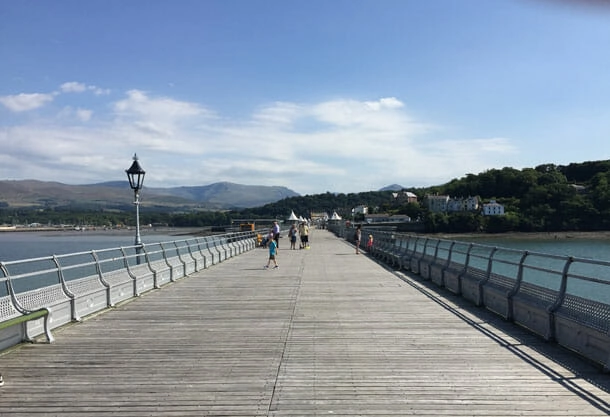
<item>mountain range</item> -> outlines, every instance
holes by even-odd
[[[58,208],[81,209],[124,209],[133,205],[134,195],[127,182],[121,181],[81,185],[70,185],[57,182],[49,182],[34,180],[2,180],[0,184],[0,207],[21,208]],[[255,186],[236,184],[228,182],[220,182],[202,186],[186,186],[167,188],[144,187],[140,193],[141,208],[176,209],[204,209],[215,210],[257,207],[289,197],[299,196],[299,194],[283,186]]]

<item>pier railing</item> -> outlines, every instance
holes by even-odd
[[[245,231],[133,246],[94,250],[14,261],[0,262],[0,350],[43,335],[51,342],[53,338],[51,330],[113,306],[130,298],[139,296],[144,292],[152,290],[255,248],[257,243],[257,231]]]
[[[370,255],[395,268],[408,271],[470,301],[477,306],[483,307],[551,342],[555,342],[601,365],[605,371],[610,370],[610,262],[604,261],[518,250],[409,234],[371,228],[363,230],[363,235],[373,234],[374,245]],[[328,227],[334,233],[350,241],[354,230],[340,225]],[[362,239],[363,250],[367,239]]]

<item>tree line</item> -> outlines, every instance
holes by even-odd
[[[175,212],[156,209],[148,209],[142,204],[140,214],[141,224],[156,224],[174,227],[197,227],[229,225],[236,219],[286,219],[291,211],[308,218],[313,212],[337,213],[345,219],[363,222],[363,215],[352,215],[353,208],[360,205],[367,206],[372,213],[405,214],[424,224],[426,232],[489,232],[493,233],[513,231],[531,232],[582,231],[610,230],[610,161],[591,161],[582,163],[574,163],[566,166],[546,164],[532,168],[516,169],[512,168],[492,169],[479,174],[469,174],[439,186],[407,189],[419,197],[417,203],[408,203],[398,197],[391,191],[373,191],[357,193],[327,193],[286,198],[260,207],[236,210]],[[73,210],[69,208],[38,209],[34,210],[0,207],[0,223],[5,224],[39,223],[44,224],[82,224],[113,227],[122,225],[133,226],[135,221],[133,210]],[[479,197],[483,203],[493,199],[505,207],[505,216],[484,216],[479,212],[432,213],[425,206],[425,197],[430,194],[448,195],[452,197]]]

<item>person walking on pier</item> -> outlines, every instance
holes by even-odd
[[[356,230],[354,236],[355,244],[355,248],[356,254],[359,254],[359,248],[361,240],[361,225],[357,225]]]
[[[279,249],[280,228],[280,227],[277,221],[274,221],[273,224],[272,230],[274,235],[274,239],[276,243],[276,249]]]
[[[290,248],[293,250],[297,249],[296,248],[297,234],[298,234],[297,228],[295,224],[293,224],[290,229],[288,235],[290,239]]]
[[[279,266],[276,259],[277,251],[277,244],[276,240],[270,240],[269,245],[269,258],[267,263],[264,268],[267,269],[269,268],[271,261],[273,261],[275,266],[274,265],[274,269],[280,268],[279,267]]]
[[[300,230],[299,231],[301,238],[301,243],[300,248],[303,249],[309,249],[309,228],[307,224],[307,222],[302,222],[300,226],[299,225]]]

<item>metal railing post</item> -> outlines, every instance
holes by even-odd
[[[518,292],[522,282],[524,273],[524,264],[526,259],[529,254],[529,251],[524,251],[520,259],[518,269],[516,280],[514,286],[511,290],[507,295],[508,305],[508,309],[507,320],[513,321],[513,298]]]
[[[76,304],[75,296],[69,289],[65,280],[63,272],[62,267],[57,256],[53,254],[52,259],[53,263],[56,265],[58,277],[63,293],[68,297],[70,301],[71,315],[71,319],[75,321],[81,321],[76,311]]]

